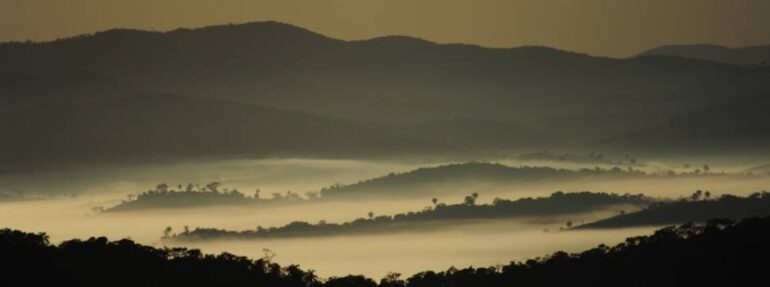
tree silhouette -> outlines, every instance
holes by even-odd
[[[379,285],[371,279],[360,275],[351,275],[320,280],[312,270],[306,272],[295,265],[282,266],[272,261],[276,254],[265,248],[263,258],[255,260],[227,253],[216,255],[203,254],[200,250],[181,248],[156,248],[137,244],[130,240],[110,241],[103,237],[65,241],[57,246],[49,243],[47,235],[40,233],[36,234],[4,229],[0,230],[0,265],[5,282],[23,282],[32,286],[78,286],[89,287],[104,286],[106,281],[111,286],[277,286],[300,287],[426,287],[444,286],[467,287],[479,286],[492,287],[521,286],[617,286],[619,282],[633,278],[632,286],[755,286],[765,280],[765,266],[758,263],[770,256],[770,217],[744,219],[738,222],[722,219],[709,220],[705,225],[687,224],[662,228],[651,235],[632,237],[615,246],[600,245],[579,253],[555,252],[549,255],[499,266],[457,269],[453,267],[444,271],[422,271],[403,281],[398,273],[390,273],[380,280]],[[709,269],[708,276],[683,276],[683,274],[696,274]],[[39,276],[29,276],[30,271]]]
[[[700,200],[703,194],[704,193],[700,190],[698,190],[691,195],[691,199],[694,201],[696,201]]]

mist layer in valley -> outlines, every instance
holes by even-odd
[[[231,230],[252,230],[260,227],[282,226],[296,221],[340,223],[368,216],[370,212],[377,216],[422,210],[433,205],[432,198],[448,203],[460,203],[469,194],[478,193],[478,204],[490,204],[496,196],[513,200],[526,197],[547,196],[556,191],[600,191],[618,193],[643,194],[657,198],[689,197],[695,189],[709,190],[715,197],[724,194],[748,195],[767,186],[769,179],[758,171],[748,176],[747,171],[759,165],[752,161],[724,166],[725,176],[720,164],[711,164],[711,175],[703,175],[702,164],[686,166],[680,160],[667,165],[662,161],[640,161],[633,169],[653,173],[673,168],[680,176],[645,176],[569,178],[555,181],[523,177],[513,181],[474,180],[455,176],[450,180],[433,182],[435,189],[417,196],[377,197],[362,196],[337,200],[321,200],[310,203],[267,206],[224,206],[218,205],[146,210],[140,212],[100,213],[92,209],[98,206],[113,206],[127,200],[129,194],[140,194],[165,181],[170,185],[219,181],[223,187],[236,188],[249,196],[258,188],[264,194],[321,190],[334,184],[351,185],[391,174],[407,174],[420,168],[435,168],[458,163],[429,160],[396,161],[275,159],[271,160],[222,160],[146,166],[129,166],[3,175],[3,188],[25,199],[1,202],[0,223],[5,226],[28,231],[44,231],[51,235],[52,241],[99,236],[114,238],[131,238],[143,243],[161,246],[168,244],[160,240],[166,227],[171,227],[175,234],[186,227],[206,226]],[[477,220],[445,223],[419,231],[331,236],[322,238],[288,238],[253,241],[230,240],[171,244],[200,248],[208,252],[226,251],[259,258],[266,248],[276,253],[275,261],[287,264],[296,263],[315,269],[324,276],[358,273],[379,277],[392,270],[406,274],[427,269],[440,269],[455,266],[504,264],[510,260],[542,255],[558,249],[581,250],[602,243],[615,243],[627,237],[651,231],[655,227],[571,232],[560,232],[568,220],[578,225],[618,214],[619,208],[600,212],[542,218],[535,217],[510,220]],[[573,171],[583,168],[611,170],[611,164],[509,159],[499,161],[508,167],[529,166],[546,166]],[[377,264],[360,264],[378,257]],[[687,159],[686,162],[706,162],[705,159]],[[414,190],[428,187],[420,184]],[[626,172],[628,166],[619,166]]]
[[[259,22],[159,32],[117,29],[41,43],[0,43],[0,227],[47,233],[53,242],[92,237],[128,238],[151,246],[182,245],[210,253],[227,252],[254,258],[267,257],[284,265],[299,264],[324,277],[364,274],[379,279],[388,272],[411,273],[467,266],[497,266],[562,250],[579,251],[649,233],[663,225],[707,221],[713,216],[732,218],[767,215],[767,188],[770,184],[770,112],[770,68],[761,61],[768,56],[768,46],[735,49],[715,46],[665,46],[622,59],[600,57],[545,47],[490,48],[463,44],[442,44],[407,36],[390,36],[354,41],[340,40],[296,26],[275,22]],[[574,194],[611,195],[609,201],[582,201]]]

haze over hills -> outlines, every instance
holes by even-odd
[[[739,148],[748,151],[754,151],[765,152],[770,141],[770,128],[767,124],[770,120],[770,114],[767,109],[770,105],[770,97],[766,94],[756,94],[758,95],[732,98],[716,103],[695,111],[671,117],[667,123],[648,128],[609,140],[608,145],[640,148],[644,147],[677,152],[691,152],[695,150],[713,150],[729,148]]]
[[[410,122],[459,116],[477,117],[482,116],[512,120],[569,114],[603,114],[595,105],[602,103],[605,109],[624,108],[627,116],[647,111],[643,105],[667,103],[674,111],[707,101],[709,97],[702,94],[698,102],[680,99],[673,95],[735,73],[736,67],[691,60],[654,57],[642,57],[625,60],[600,58],[542,47],[495,49],[466,45],[442,45],[407,37],[387,37],[352,42],[337,40],[294,26],[273,22],[260,22],[237,25],[216,26],[192,30],[182,29],[162,33],[130,30],[115,30],[44,43],[21,44],[11,43],[0,46],[0,57],[4,73],[31,80],[30,85],[50,87],[52,94],[42,96],[51,101],[62,96],[56,81],[74,73],[82,74],[87,88],[78,89],[78,78],[68,80],[68,85],[79,98],[98,99],[108,95],[92,90],[93,78],[104,77],[100,84],[127,87],[113,90],[113,94],[133,88],[149,92],[167,92],[206,98],[226,99],[320,114],[385,121]],[[34,100],[25,96],[32,87],[15,80],[15,85],[4,84],[14,106]],[[565,102],[571,103],[569,111],[561,108]]]
[[[770,45],[766,46],[757,46],[737,48],[733,48],[716,45],[704,44],[698,45],[670,45],[657,47],[641,53],[641,55],[662,55],[683,57],[737,65],[758,65],[764,62],[770,61]]]
[[[744,0],[611,1],[603,0],[559,1],[343,1],[281,0],[277,1],[121,0],[102,1],[0,0],[0,278],[35,286],[188,286],[381,287],[614,286],[761,286],[770,236],[770,167],[770,35],[766,31],[770,1]]]
[[[16,157],[56,158],[58,154],[79,158],[85,152],[111,154],[185,154],[187,156],[235,155],[330,155],[332,150],[349,152],[347,155],[356,156],[356,150],[364,147],[373,152],[379,149],[421,150],[423,146],[439,152],[445,144],[457,148],[449,151],[499,151],[526,146],[578,147],[668,122],[671,116],[707,109],[716,103],[748,101],[749,97],[770,91],[770,73],[765,70],[670,56],[642,56],[629,59],[602,58],[542,47],[497,48],[438,43],[404,36],[388,36],[363,41],[341,41],[292,25],[267,22],[154,32],[118,29],[43,43],[0,43],[0,117],[8,122],[24,122],[29,130],[20,129],[18,124],[1,127],[13,139],[2,144],[8,148],[21,147]],[[126,119],[103,111],[117,108],[116,101],[138,95],[179,95],[205,101],[228,101],[211,107],[188,100],[173,104],[145,96],[142,104],[119,107]],[[763,136],[749,131],[746,135],[751,143],[754,136]],[[174,144],[194,143],[178,149]],[[284,113],[272,109],[300,112]]]
[[[101,160],[164,157],[173,159],[200,156],[279,156],[284,154],[314,156],[341,154],[387,154],[396,149],[403,153],[407,147],[412,151],[428,148],[437,149],[440,145],[417,141],[394,134],[390,129],[376,125],[313,115],[302,112],[284,111],[231,102],[207,101],[167,95],[143,95],[80,105],[68,104],[42,104],[0,114],[0,134],[11,135],[0,142],[0,157],[7,163],[38,161],[56,163]]]

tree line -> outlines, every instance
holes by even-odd
[[[173,234],[170,226],[164,233],[164,238],[181,241],[221,239],[252,239],[309,236],[323,236],[353,233],[369,233],[390,231],[409,230],[415,228],[418,223],[441,221],[456,221],[476,219],[507,219],[537,216],[543,217],[583,213],[617,207],[628,208],[642,208],[656,201],[642,195],[583,192],[565,193],[556,191],[547,197],[529,197],[513,200],[495,198],[491,204],[477,204],[478,192],[465,197],[461,203],[447,205],[436,198],[431,199],[431,205],[420,211],[413,211],[392,215],[376,215],[371,211],[364,217],[341,223],[329,223],[323,220],[315,224],[302,221],[295,221],[283,226],[266,228],[259,226],[254,230],[234,231],[212,228],[196,228],[191,231],[187,228],[177,234]]]
[[[164,183],[158,184],[155,188],[139,194],[130,194],[119,204],[109,208],[97,207],[92,210],[98,212],[111,212],[128,211],[159,208],[179,208],[201,206],[224,205],[239,205],[295,202],[318,199],[318,192],[308,192],[303,196],[298,193],[290,191],[283,193],[272,193],[271,197],[266,196],[257,188],[250,197],[237,189],[224,187],[218,182],[211,182],[203,186],[197,184],[177,185],[176,189]]]
[[[304,270],[296,265],[282,266],[272,261],[274,254],[266,253],[265,257],[255,260],[226,253],[216,255],[204,254],[195,249],[177,248],[156,248],[138,244],[128,239],[111,241],[103,237],[65,241],[58,245],[51,244],[45,233],[30,233],[7,229],[0,230],[0,269],[4,282],[32,286],[276,286],[299,287],[387,287],[566,286],[757,286],[766,283],[764,260],[770,255],[770,217],[744,219],[739,222],[722,219],[711,220],[702,225],[688,224],[663,228],[648,236],[631,237],[614,246],[601,245],[579,253],[556,252],[546,256],[497,266],[420,272],[404,279],[397,273],[391,273],[378,281],[360,275],[320,278],[311,270]]]

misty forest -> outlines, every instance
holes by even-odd
[[[625,42],[637,52],[624,56],[550,45],[549,38],[516,46],[489,44],[487,34],[525,35],[520,30],[483,30],[481,19],[473,37],[460,41],[431,40],[464,33],[436,24],[422,34],[408,24],[387,26],[406,29],[400,33],[348,38],[341,26],[320,25],[321,14],[293,21],[217,21],[196,26],[187,21],[158,25],[104,18],[101,28],[69,33],[31,15],[9,18],[16,28],[0,28],[0,274],[6,281],[33,286],[275,286],[322,287],[603,286],[762,286],[770,250],[770,68],[770,36],[741,46],[731,41],[763,20],[727,21],[722,24],[745,23],[711,42],[698,42],[700,32],[665,39],[667,27],[609,40]],[[0,6],[21,14],[38,9],[20,2]],[[561,40],[603,46],[606,41],[576,36]],[[640,46],[632,37],[652,37],[654,45]],[[358,19],[348,24],[372,25],[376,19]],[[27,32],[33,40],[8,36]],[[54,37],[33,38],[49,29]],[[30,21],[40,21],[37,30],[29,30]],[[567,4],[550,4],[556,9],[570,9]]]

